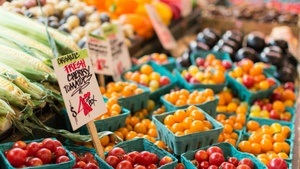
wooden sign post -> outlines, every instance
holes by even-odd
[[[102,146],[98,137],[97,130],[94,123],[94,119],[102,114],[106,113],[107,111],[104,101],[99,89],[98,85],[88,53],[86,49],[84,49],[53,59],[52,61],[55,72],[57,74],[59,85],[64,101],[70,122],[73,130],[75,130],[84,125],[86,125],[90,133],[93,143],[98,155],[102,158],[104,158],[104,154]]]

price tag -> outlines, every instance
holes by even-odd
[[[104,24],[103,26],[102,24],[102,29],[104,36],[108,38],[111,52],[112,68],[111,76],[112,75],[113,76],[113,80],[116,81],[121,81],[121,75],[124,70],[130,69],[132,65],[129,53],[128,48],[125,43],[125,39],[120,25],[118,24]]]
[[[104,37],[94,35],[90,34],[88,37],[87,41],[87,45],[88,53],[92,61],[92,63],[95,73],[105,75],[112,75],[112,68],[113,66],[112,61],[110,44],[108,39]]]
[[[84,125],[90,122],[100,115],[105,113],[107,110],[98,86],[91,62],[91,60],[88,56],[88,51],[85,49],[75,52],[53,59],[52,61],[55,72],[57,75],[60,88],[68,114],[69,119],[71,123],[73,130],[75,130]]]
[[[89,35],[87,43],[89,54],[91,57],[94,68],[96,73],[106,75],[111,75],[114,81],[121,81],[121,75],[123,71],[131,68],[131,62],[129,54],[128,48],[125,43],[125,39],[120,25],[116,24],[102,24],[102,30],[103,37],[93,35]]]
[[[145,6],[149,17],[151,22],[158,37],[164,49],[169,50],[175,49],[177,46],[177,44],[173,36],[167,26],[163,23],[161,19],[157,13],[155,9],[152,5],[146,4]]]
[[[181,16],[183,17],[187,17],[186,16],[190,15],[190,14],[192,11],[192,5],[193,5],[191,0],[181,0],[181,8],[182,6],[181,10],[182,8],[181,12]]]

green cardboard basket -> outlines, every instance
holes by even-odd
[[[178,162],[177,158],[170,153],[158,147],[154,144],[148,140],[144,138],[137,138],[130,140],[119,143],[113,147],[119,147],[123,149],[127,153],[134,151],[138,151],[139,152],[144,151],[148,151],[152,153],[155,153],[158,157],[160,159],[165,156],[169,156],[170,157],[173,159],[173,162],[167,164],[157,168],[160,169],[174,169]],[[108,168],[104,168],[107,169],[112,169],[112,167]]]
[[[155,72],[157,72],[161,75],[166,76],[170,79],[170,83],[169,84],[159,88],[159,89],[153,92],[151,92],[149,98],[154,100],[158,100],[160,97],[162,95],[167,93],[176,86],[177,82],[177,79],[173,76],[171,72],[169,71],[164,67],[155,63],[155,62],[152,61],[139,65],[133,67],[133,68],[123,72],[122,75],[122,80],[136,83],[138,83],[124,78],[124,74],[129,71],[135,72],[133,71],[138,71],[142,65],[147,64],[151,66]]]
[[[280,84],[277,80],[273,78],[274,79],[276,83],[276,84],[272,86],[268,89],[266,90],[262,90],[254,92],[252,92],[249,90],[242,84],[238,82],[233,78],[226,73],[226,78],[228,82],[228,86],[232,89],[233,93],[238,96],[240,100],[245,101],[246,101],[250,104],[252,104],[255,100],[264,98],[268,98],[272,93],[276,87]],[[271,79],[270,75],[266,74],[268,78],[269,76]]]
[[[239,160],[243,159],[244,158],[248,158],[252,161],[254,165],[254,169],[267,169],[267,166],[261,162],[254,156],[248,153],[244,153],[237,150],[235,147],[228,143],[219,143],[213,145],[216,146],[220,147],[223,151],[225,159],[229,158],[230,157],[235,157]],[[187,152],[181,155],[181,162],[185,165],[186,169],[197,169],[197,167],[193,164],[191,162],[194,158],[195,153],[200,149],[198,149],[196,150]],[[205,150],[211,146],[206,146],[208,147],[200,148],[202,149],[200,150]]]
[[[27,167],[24,169],[52,169],[65,168],[63,169],[71,168],[74,166],[75,162],[75,157],[71,154],[67,148],[63,146],[66,150],[68,158],[69,156],[70,161],[58,164],[46,164],[41,166],[31,167]],[[9,143],[0,144],[0,168],[3,169],[15,169],[9,162],[6,158],[4,154],[5,151],[12,148],[14,142],[7,142]],[[38,139],[36,140],[31,140],[25,141],[26,143],[37,142],[42,142],[43,139]],[[54,139],[53,137],[52,139]]]
[[[196,60],[199,56],[200,57],[205,59],[208,54],[213,54],[216,58],[217,59],[222,60],[226,60],[232,63],[232,59],[231,59],[229,54],[225,52],[219,52],[209,51],[197,50],[199,51],[195,51],[190,54],[190,58],[191,62],[193,65],[198,65],[196,64]]]
[[[210,115],[210,116],[215,117],[216,115],[216,107],[218,103],[219,99],[215,96],[215,99],[211,101],[203,102],[205,103],[195,105],[195,106],[200,108]],[[174,111],[180,109],[185,109],[191,105],[177,106],[176,106],[171,103],[165,99],[164,100],[164,96],[161,96],[160,100],[166,108],[166,111]]]
[[[200,83],[196,84],[192,84],[188,82],[181,76],[181,71],[184,69],[178,68],[173,70],[174,73],[176,78],[178,79],[178,83],[180,87],[190,90],[195,89],[204,89],[208,88],[212,89],[215,93],[218,93],[222,91],[223,89],[227,84],[227,77],[225,82],[221,84],[202,84]]]
[[[175,111],[167,112],[159,115],[155,115],[151,118],[155,124],[157,128],[158,134],[158,138],[167,144],[168,147],[172,150],[173,150],[174,154],[179,155],[187,151],[189,151],[197,149],[215,143],[217,143],[219,135],[220,135],[223,130],[223,125],[217,121],[212,117],[203,111],[202,109],[198,108],[200,110],[205,114],[206,119],[212,123],[213,127],[211,130],[202,132],[194,133],[182,136],[177,136],[173,134],[173,132],[168,129],[163,123],[164,119],[167,115],[174,114]]]
[[[103,159],[98,156],[95,150],[95,149],[88,148],[83,146],[66,146],[69,151],[72,151],[78,154],[84,154],[85,152],[89,152],[93,154],[95,159],[97,162],[100,169],[108,168],[110,167],[109,164],[106,163]]]
[[[149,98],[150,92],[149,88],[146,87],[142,85],[139,85],[137,86],[145,91],[139,94],[127,97],[124,97],[118,98],[118,104],[122,107],[127,109],[132,113],[143,109],[147,107],[147,103]],[[103,97],[106,99],[108,99],[109,98]]]

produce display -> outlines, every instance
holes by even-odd
[[[127,80],[129,80],[145,86],[149,87],[150,91],[153,92],[164,86],[166,86],[170,85],[171,81],[171,80],[168,76],[162,75],[158,72],[155,70],[154,70],[152,66],[148,64],[144,64],[140,66],[138,70],[134,71],[128,71],[124,74],[124,78]]]
[[[16,168],[30,167],[46,165],[51,164],[57,164],[69,162],[74,157],[71,157],[69,151],[67,154],[67,150],[63,147],[61,142],[57,140],[54,140],[50,138],[45,138],[47,139],[44,139],[40,142],[33,142],[27,143],[23,141],[18,141],[14,143],[13,143],[12,147],[4,152],[4,154],[10,165]]]
[[[266,76],[263,72],[263,68],[258,65],[254,65],[254,64],[251,60],[247,59],[243,59],[236,64],[239,66],[234,67],[232,71],[229,71],[228,75],[233,78],[238,82],[242,84],[247,88],[252,91],[255,92],[262,90],[266,90],[270,88],[274,85],[276,84],[275,80]]]
[[[273,39],[257,30],[246,33],[238,28],[227,30],[217,26],[200,30],[196,27],[183,29],[184,35],[195,34],[191,40],[187,38],[184,43],[178,42],[178,49],[187,44],[188,49],[177,56],[175,50],[165,51],[153,48],[151,53],[141,55],[139,58],[131,58],[132,67],[119,73],[121,81],[114,81],[107,77],[97,76],[99,82],[105,79],[97,89],[101,91],[107,112],[90,121],[96,126],[83,125],[73,132],[70,124],[69,113],[59,88],[59,75],[54,72],[52,59],[85,48],[85,42],[89,33],[101,35],[100,28],[110,23],[120,23],[130,47],[141,36],[146,44],[150,38],[158,41],[146,10],[147,4],[152,4],[163,24],[172,28],[175,19],[186,20],[179,15],[185,8],[185,1],[153,0],[107,0],[103,1],[85,0],[49,0],[45,1],[19,0],[4,2],[0,10],[0,169],[21,168],[66,168],[97,169],[101,168],[114,169],[216,169],[220,168],[241,169],[291,169],[299,167],[299,146],[295,142],[298,138],[298,106],[297,102],[299,86],[298,77],[298,60],[289,47],[290,42],[278,39]],[[238,18],[241,23],[244,19],[270,24],[275,22],[289,26],[295,24],[296,15],[267,6],[245,8],[244,6],[221,7],[210,6],[204,11],[219,17]],[[95,139],[101,143],[104,152],[96,151]],[[97,104],[87,98],[85,105]],[[99,138],[91,137],[91,129]],[[138,50],[150,47],[141,45]],[[73,76],[84,75],[79,73]],[[63,127],[57,126],[59,122]]]
[[[189,90],[183,89],[178,90],[180,91],[173,91],[163,96],[164,99],[169,102],[175,106],[179,106],[177,107],[188,105],[195,105],[204,103],[210,101],[214,100],[214,92],[210,89],[206,89],[202,91],[198,91],[196,90],[192,92],[187,91]]]
[[[213,5],[206,9],[205,12],[206,15],[216,17],[227,17],[246,20],[250,20],[259,22],[268,23],[272,23],[291,24],[296,25],[298,21],[298,16],[296,12],[290,11],[288,10],[282,11],[275,6],[265,5],[260,4],[246,3],[246,2],[241,4],[227,7],[221,6],[215,6]]]
[[[160,160],[157,154],[147,151],[140,151],[142,152],[135,151],[129,152],[125,152],[123,148],[116,147],[109,151],[107,156],[105,160],[108,164],[114,168],[118,169],[127,168],[143,168],[147,167],[147,168],[151,167],[155,167],[157,168],[167,164],[173,162],[172,158],[168,156],[164,156]]]
[[[266,38],[266,35],[261,32],[257,31],[253,31],[245,35],[239,29],[229,30],[225,31],[223,34],[219,31],[213,28],[206,28],[199,32],[196,37],[196,40],[189,43],[188,50],[182,54],[182,56],[177,58],[177,64],[183,67],[188,67],[192,64],[191,57],[191,53],[200,50],[204,50],[221,51],[225,52],[229,54],[232,60],[237,62],[245,58],[247,58],[255,62],[262,62],[276,66],[277,70],[274,72],[274,76],[280,81],[285,82],[294,81],[297,75],[296,72],[297,59],[290,53],[288,49],[288,45],[286,41],[281,39],[274,39]]]
[[[193,84],[197,83],[210,84],[221,84],[225,82],[225,70],[231,67],[230,63],[225,62],[227,61],[222,61],[218,59],[216,59],[214,55],[208,55],[205,59],[201,58],[197,58],[196,61],[196,65],[192,65],[188,67],[187,71],[182,71],[181,74],[185,79],[188,82]]]

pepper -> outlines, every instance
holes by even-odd
[[[151,23],[149,19],[145,16],[138,14],[132,13],[134,14],[124,14],[119,17],[119,20],[121,24],[131,24],[133,27],[135,32],[140,36],[146,39],[152,37],[153,33],[153,28]]]

